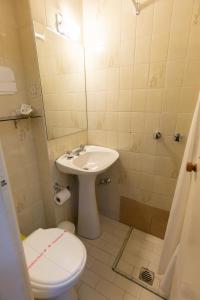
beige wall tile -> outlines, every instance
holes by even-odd
[[[163,108],[163,112],[171,113],[175,113],[178,112],[180,100],[181,89],[179,88],[169,88],[164,90],[164,95]]]
[[[161,120],[161,132],[162,130],[163,134],[168,135],[172,135],[174,134],[177,120],[177,114],[173,113],[162,113]]]
[[[159,1],[155,3],[154,19],[153,28],[153,33],[156,34],[168,34],[169,30],[170,32],[171,24],[171,20],[173,8],[173,0],[162,0],[164,1]]]
[[[195,86],[199,87],[200,83],[200,60],[190,60],[186,62],[186,64],[183,81],[183,85],[186,86]]]
[[[137,89],[133,90],[133,92],[132,107],[132,111],[136,111],[134,112],[141,111],[141,112],[145,111],[147,98],[147,90],[145,89]]]
[[[127,67],[125,68],[120,68],[120,89],[123,90],[127,89],[131,89],[133,85],[133,68],[131,67]]]
[[[131,131],[136,133],[140,133],[144,132],[145,116],[145,114],[141,112],[133,112],[131,115]]]
[[[121,150],[130,150],[130,139],[131,135],[128,133],[119,133],[118,136],[118,149]]]
[[[169,88],[178,87],[182,85],[184,73],[184,69],[185,61],[183,60],[179,61],[179,60],[175,61],[172,61],[167,63],[166,68],[166,82],[165,84],[167,88]]]
[[[140,88],[146,88],[148,83],[149,68],[149,64],[135,64],[134,67],[133,82],[133,86],[135,89]]]
[[[169,60],[173,60],[184,59],[186,55],[188,47],[188,41],[189,31],[189,27],[188,29],[185,33],[185,31],[172,31],[170,37],[169,45],[168,58]]]
[[[119,112],[118,117],[118,130],[122,132],[130,132],[131,126],[131,113],[129,112]]]
[[[163,100],[163,89],[152,89],[147,92],[147,96],[146,111],[149,112],[161,112]]]
[[[145,114],[145,125],[144,129],[145,133],[153,134],[154,132],[160,128],[160,114],[158,113],[149,113]]]
[[[140,37],[136,38],[135,55],[135,63],[148,63],[150,59],[150,49],[151,37],[149,36]]]
[[[153,22],[154,9],[154,5],[144,5],[143,11],[144,12],[137,17],[136,30],[136,36],[139,37],[150,36],[152,32]]]
[[[120,90],[119,97],[119,105],[118,110],[121,112],[127,112],[125,111],[129,112],[131,111],[132,101],[133,95],[132,90]]]
[[[128,40],[133,39],[135,38],[136,28],[136,23],[137,19],[131,1],[122,0],[122,4],[121,19],[121,29],[120,27],[121,35],[121,39],[124,40]]]
[[[151,62],[157,62],[164,61],[167,59],[169,42],[169,33],[165,34],[153,34],[151,44]]]
[[[168,196],[173,195],[175,189],[176,181],[175,179],[167,178],[168,177],[155,176],[153,192],[158,193]]]
[[[115,188],[118,192],[118,196],[123,194],[139,202],[143,201],[149,205],[163,209],[170,210],[176,181],[194,108],[200,83],[199,78],[199,39],[200,33],[199,10],[199,4],[197,0],[192,1],[166,0],[151,2],[141,1],[141,14],[136,17],[134,8],[131,1],[125,0],[121,1],[121,9],[118,1],[111,9],[112,0],[105,5],[99,2],[86,0],[85,4],[87,20],[84,20],[87,43],[86,53],[90,61],[86,63],[86,67],[88,75],[89,105],[89,110],[102,112],[102,116],[89,115],[89,123],[95,123],[95,119],[101,124],[98,129],[96,125],[88,133],[90,143],[96,143],[100,145],[109,145],[120,150],[120,160],[116,170],[119,175],[119,183],[115,182]],[[107,50],[103,53],[94,56],[90,54],[96,45],[95,28],[92,34],[91,24],[95,24],[97,18],[101,19],[100,23],[108,24],[108,33],[102,38],[112,53],[113,39],[119,46],[119,54],[113,56],[115,76],[107,76],[111,69],[106,56]],[[104,213],[110,214],[117,209],[113,202],[107,205],[105,200],[101,208]],[[184,136],[182,143],[174,143],[173,136],[176,131],[181,132]],[[152,137],[153,133],[159,129],[162,133],[162,139],[156,142]],[[99,70],[95,69],[99,62],[99,56],[105,62],[104,69]],[[116,26],[112,38],[110,34],[111,23]],[[92,64],[95,70],[89,72]],[[119,24],[114,23],[121,18]],[[111,18],[110,24],[106,19]]]
[[[185,87],[181,88],[180,98],[179,107],[178,111],[181,113],[193,113],[195,108],[196,104],[198,98],[199,88],[188,87]]]
[[[166,65],[163,63],[152,63],[151,65],[150,63],[149,80],[149,87],[152,88],[163,88],[164,86],[165,79],[165,75]]]
[[[192,114],[190,113],[181,113],[183,114],[178,114],[176,128],[176,132],[179,132],[184,136],[188,133],[190,126],[192,118]]]
[[[133,39],[129,40],[121,40],[120,51],[120,67],[127,67],[134,64],[134,60],[135,44],[135,40]]]
[[[186,1],[188,0],[184,0],[180,2],[179,0],[174,0],[174,4],[172,18],[172,25],[173,31],[177,32],[178,31],[183,30],[187,31],[188,27],[190,26],[191,18],[192,17],[194,1],[191,2],[193,3]]]

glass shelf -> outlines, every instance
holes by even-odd
[[[0,122],[7,121],[15,121],[25,119],[39,118],[42,116],[38,115],[34,115],[30,116],[8,116],[0,117]]]

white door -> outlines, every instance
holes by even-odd
[[[10,190],[8,177],[2,150],[0,143],[0,300],[32,300],[33,298],[29,282],[25,261],[22,244],[19,238],[19,231],[15,211],[14,205],[13,204],[11,190]]]
[[[174,278],[173,279],[171,295],[170,300],[200,300],[200,274],[199,276],[200,269],[200,124],[198,124],[198,128],[195,147],[194,156],[192,163],[193,163],[194,170],[190,172],[191,176],[191,182],[188,201],[180,244],[180,249],[177,260]],[[196,170],[194,169],[196,164]]]

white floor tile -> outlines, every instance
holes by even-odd
[[[96,288],[99,293],[101,293],[107,298],[111,300],[122,300],[124,296],[124,290],[123,290],[111,283],[107,281],[103,280],[101,280],[98,284]]]
[[[127,293],[135,297],[136,298],[138,298],[141,292],[142,288],[138,285],[134,283],[122,276],[117,274],[117,275],[114,280],[113,283],[122,289]]]
[[[117,247],[121,247],[123,243],[124,240],[123,239],[119,239],[119,238],[109,233],[105,232],[103,232],[102,235],[102,239],[106,241],[105,242],[111,243]]]
[[[127,293],[124,295],[124,299],[122,300],[137,300],[139,299],[135,296],[131,295]]]
[[[94,259],[91,255],[88,254],[90,253],[87,253],[87,257],[86,268],[90,269],[95,261],[95,257]]]
[[[118,262],[117,268],[121,271],[129,275],[131,275],[134,269],[134,266],[129,263],[126,262],[121,259],[120,258],[119,264]]]
[[[90,247],[88,251],[89,255],[91,255],[91,256],[105,264],[110,265],[113,260],[113,256],[98,248],[91,246]]]
[[[98,282],[100,281],[100,277],[92,271],[87,269],[86,269],[83,274],[81,278],[82,281],[91,287],[94,288],[96,287]]]
[[[91,269],[93,272],[105,279],[109,281],[113,281],[116,275],[116,274],[112,269],[112,268],[96,260],[95,261],[92,266]]]
[[[99,293],[95,290],[88,286],[84,284],[80,287],[78,294],[79,300],[106,300],[106,299],[103,295]]]
[[[100,238],[91,241],[84,238],[80,238],[86,246],[88,254],[86,269],[79,284],[77,286],[79,296],[79,300],[160,300],[160,298],[144,289],[140,286],[116,273],[112,269],[113,263],[131,227],[102,216],[100,217],[103,232]],[[138,278],[141,266],[147,267],[155,272],[159,263],[159,259],[162,248],[163,241],[162,240],[148,234],[134,229],[134,230],[124,251],[122,258],[117,267],[122,271],[129,275],[133,275]],[[159,278],[156,274],[154,285],[155,288],[159,288]]]
[[[154,294],[144,289],[143,289],[140,296],[139,300],[161,300],[161,298]]]

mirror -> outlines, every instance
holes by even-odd
[[[54,14],[56,26],[52,27],[34,21],[34,27],[38,60],[41,80],[43,98],[45,115],[48,139],[52,139],[60,137],[87,129],[86,101],[85,80],[84,55],[84,49],[81,36],[81,30],[76,23],[73,23],[71,19],[69,23],[65,22],[61,13],[58,12]]]

